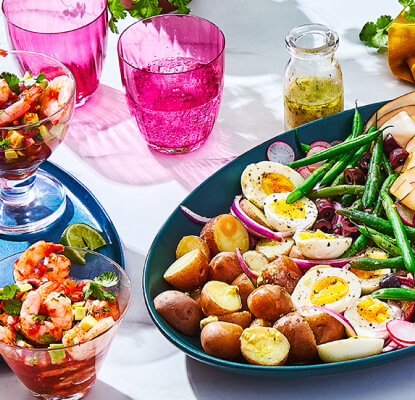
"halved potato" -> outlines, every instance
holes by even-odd
[[[242,254],[249,249],[250,241],[248,232],[240,221],[235,217],[229,214],[222,214],[208,221],[204,226],[199,236],[204,240],[205,240],[209,247],[211,255],[213,256],[223,251],[229,251],[236,252],[236,248],[239,248]]]
[[[221,281],[209,281],[203,286],[200,303],[205,316],[214,315],[219,316],[239,311],[242,306],[241,299],[239,295],[237,286],[233,286]]]
[[[210,253],[209,247],[205,241],[198,236],[190,235],[188,236],[184,236],[180,241],[176,249],[176,257],[177,259],[181,257],[185,254],[195,249],[200,249],[205,256],[209,263],[211,258]]]
[[[283,365],[286,361],[288,357],[290,347],[289,340],[275,328],[269,327],[255,326],[257,327],[250,327],[244,330],[240,338],[242,355],[250,364],[274,366],[279,365]]]
[[[267,320],[260,318],[256,318],[251,322],[250,327],[255,327],[259,326],[264,327],[272,327],[273,325],[273,323]]]
[[[217,280],[225,282],[229,284],[241,274],[244,272],[239,262],[237,254],[235,252],[227,251],[218,253],[218,254],[213,257],[209,264],[208,273],[208,280]]]
[[[315,313],[305,317],[305,319],[309,325],[313,332],[316,340],[317,345],[337,340],[344,338],[345,334],[345,329],[343,325],[333,317],[326,313]]]
[[[256,222],[267,228],[272,229],[269,225],[264,213],[261,209],[260,209],[254,204],[248,200],[244,199],[240,201],[240,206],[243,211],[244,211],[246,215]]]
[[[176,260],[165,272],[163,276],[165,280],[176,288],[185,292],[188,291],[192,291],[202,286],[207,281],[208,273],[208,262],[201,250],[195,249]]]
[[[247,299],[251,292],[252,293],[255,289],[255,287],[252,282],[249,278],[245,273],[241,273],[231,284],[234,286],[237,286],[239,290],[239,294],[241,298],[242,304],[242,310],[248,310]]]
[[[200,321],[200,326],[202,330],[208,323],[220,321],[227,322],[239,325],[244,329],[250,326],[252,319],[252,314],[248,311],[238,311],[238,312],[227,314],[220,316],[216,316],[212,315],[205,318]]]
[[[256,250],[249,250],[242,255],[242,257],[249,269],[253,271],[255,274],[259,275],[263,267],[264,268],[269,262],[269,261],[266,255]]]
[[[290,251],[294,244],[294,240],[291,238],[284,238],[283,242],[279,242],[271,239],[263,238],[256,244],[255,250],[261,252],[267,257],[269,262],[270,262],[276,259],[278,255],[289,255]]]

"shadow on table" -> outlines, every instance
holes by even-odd
[[[413,365],[415,361],[415,357],[412,357],[377,367],[340,374],[314,377],[297,377],[287,378],[251,376],[228,372],[199,362],[186,356],[186,366],[190,383],[196,398],[205,400],[221,398],[230,398],[237,393],[238,400],[251,400],[256,398],[293,400],[304,399],[323,399],[327,398],[339,400],[347,400],[360,398],[367,400],[395,400],[398,393],[401,398],[414,398],[413,391]]]

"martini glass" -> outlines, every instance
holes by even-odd
[[[45,55],[22,51],[10,51],[4,53],[0,60],[0,71],[10,73],[22,78],[27,71],[32,77],[44,73],[48,82],[58,76],[66,75],[73,82],[68,101],[55,113],[49,117],[28,124],[11,123],[7,126],[0,126],[0,234],[20,234],[38,231],[47,227],[59,218],[65,210],[66,202],[66,195],[63,185],[53,176],[43,171],[38,171],[39,166],[46,160],[63,140],[68,127],[73,115],[75,103],[75,82],[72,74],[68,68],[57,60]]]

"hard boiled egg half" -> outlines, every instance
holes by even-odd
[[[252,202],[259,208],[263,209],[264,205],[264,201],[267,196],[273,193],[291,192],[304,181],[304,180],[298,172],[289,167],[279,163],[268,161],[264,161],[254,164],[249,164],[242,173],[241,180],[242,191],[245,197]]]
[[[352,243],[352,238],[341,236],[343,235],[327,234],[320,230],[312,231],[307,230],[296,233],[293,238],[297,247],[304,257],[311,259],[334,259],[340,256],[349,248]]]
[[[383,278],[391,273],[391,269],[381,269],[370,271],[357,270],[350,268],[348,269],[358,276],[362,287],[362,294],[366,295],[371,293],[376,290],[380,288],[380,282]],[[373,247],[368,247],[365,253],[365,257],[369,257],[377,259],[387,259],[388,255],[383,250]]]
[[[286,201],[289,193],[273,193],[266,197],[264,203],[264,212],[269,225],[279,232],[289,232],[294,233],[299,228],[304,229],[314,224],[315,221],[318,215],[318,211],[314,202],[309,199],[304,197],[291,204],[287,204]]]
[[[389,335],[386,329],[387,322],[397,317],[395,310],[390,307],[387,303],[369,296],[363,296],[355,301],[351,307],[345,311],[344,316],[352,325],[359,336],[387,339]]]
[[[324,267],[315,269],[306,273],[298,282],[291,296],[295,307],[308,306],[320,306],[328,308],[340,313],[342,313],[354,303],[355,299],[359,298],[361,294],[361,288],[359,280],[355,274],[345,269],[330,267]],[[306,310],[299,310],[304,316],[310,312]]]

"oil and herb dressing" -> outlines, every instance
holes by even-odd
[[[299,126],[317,119],[325,117],[343,110],[344,104],[343,87],[341,81],[337,82],[330,78],[322,77],[309,76],[298,78],[291,83],[284,97],[284,106],[285,124],[287,129],[292,129]]]

